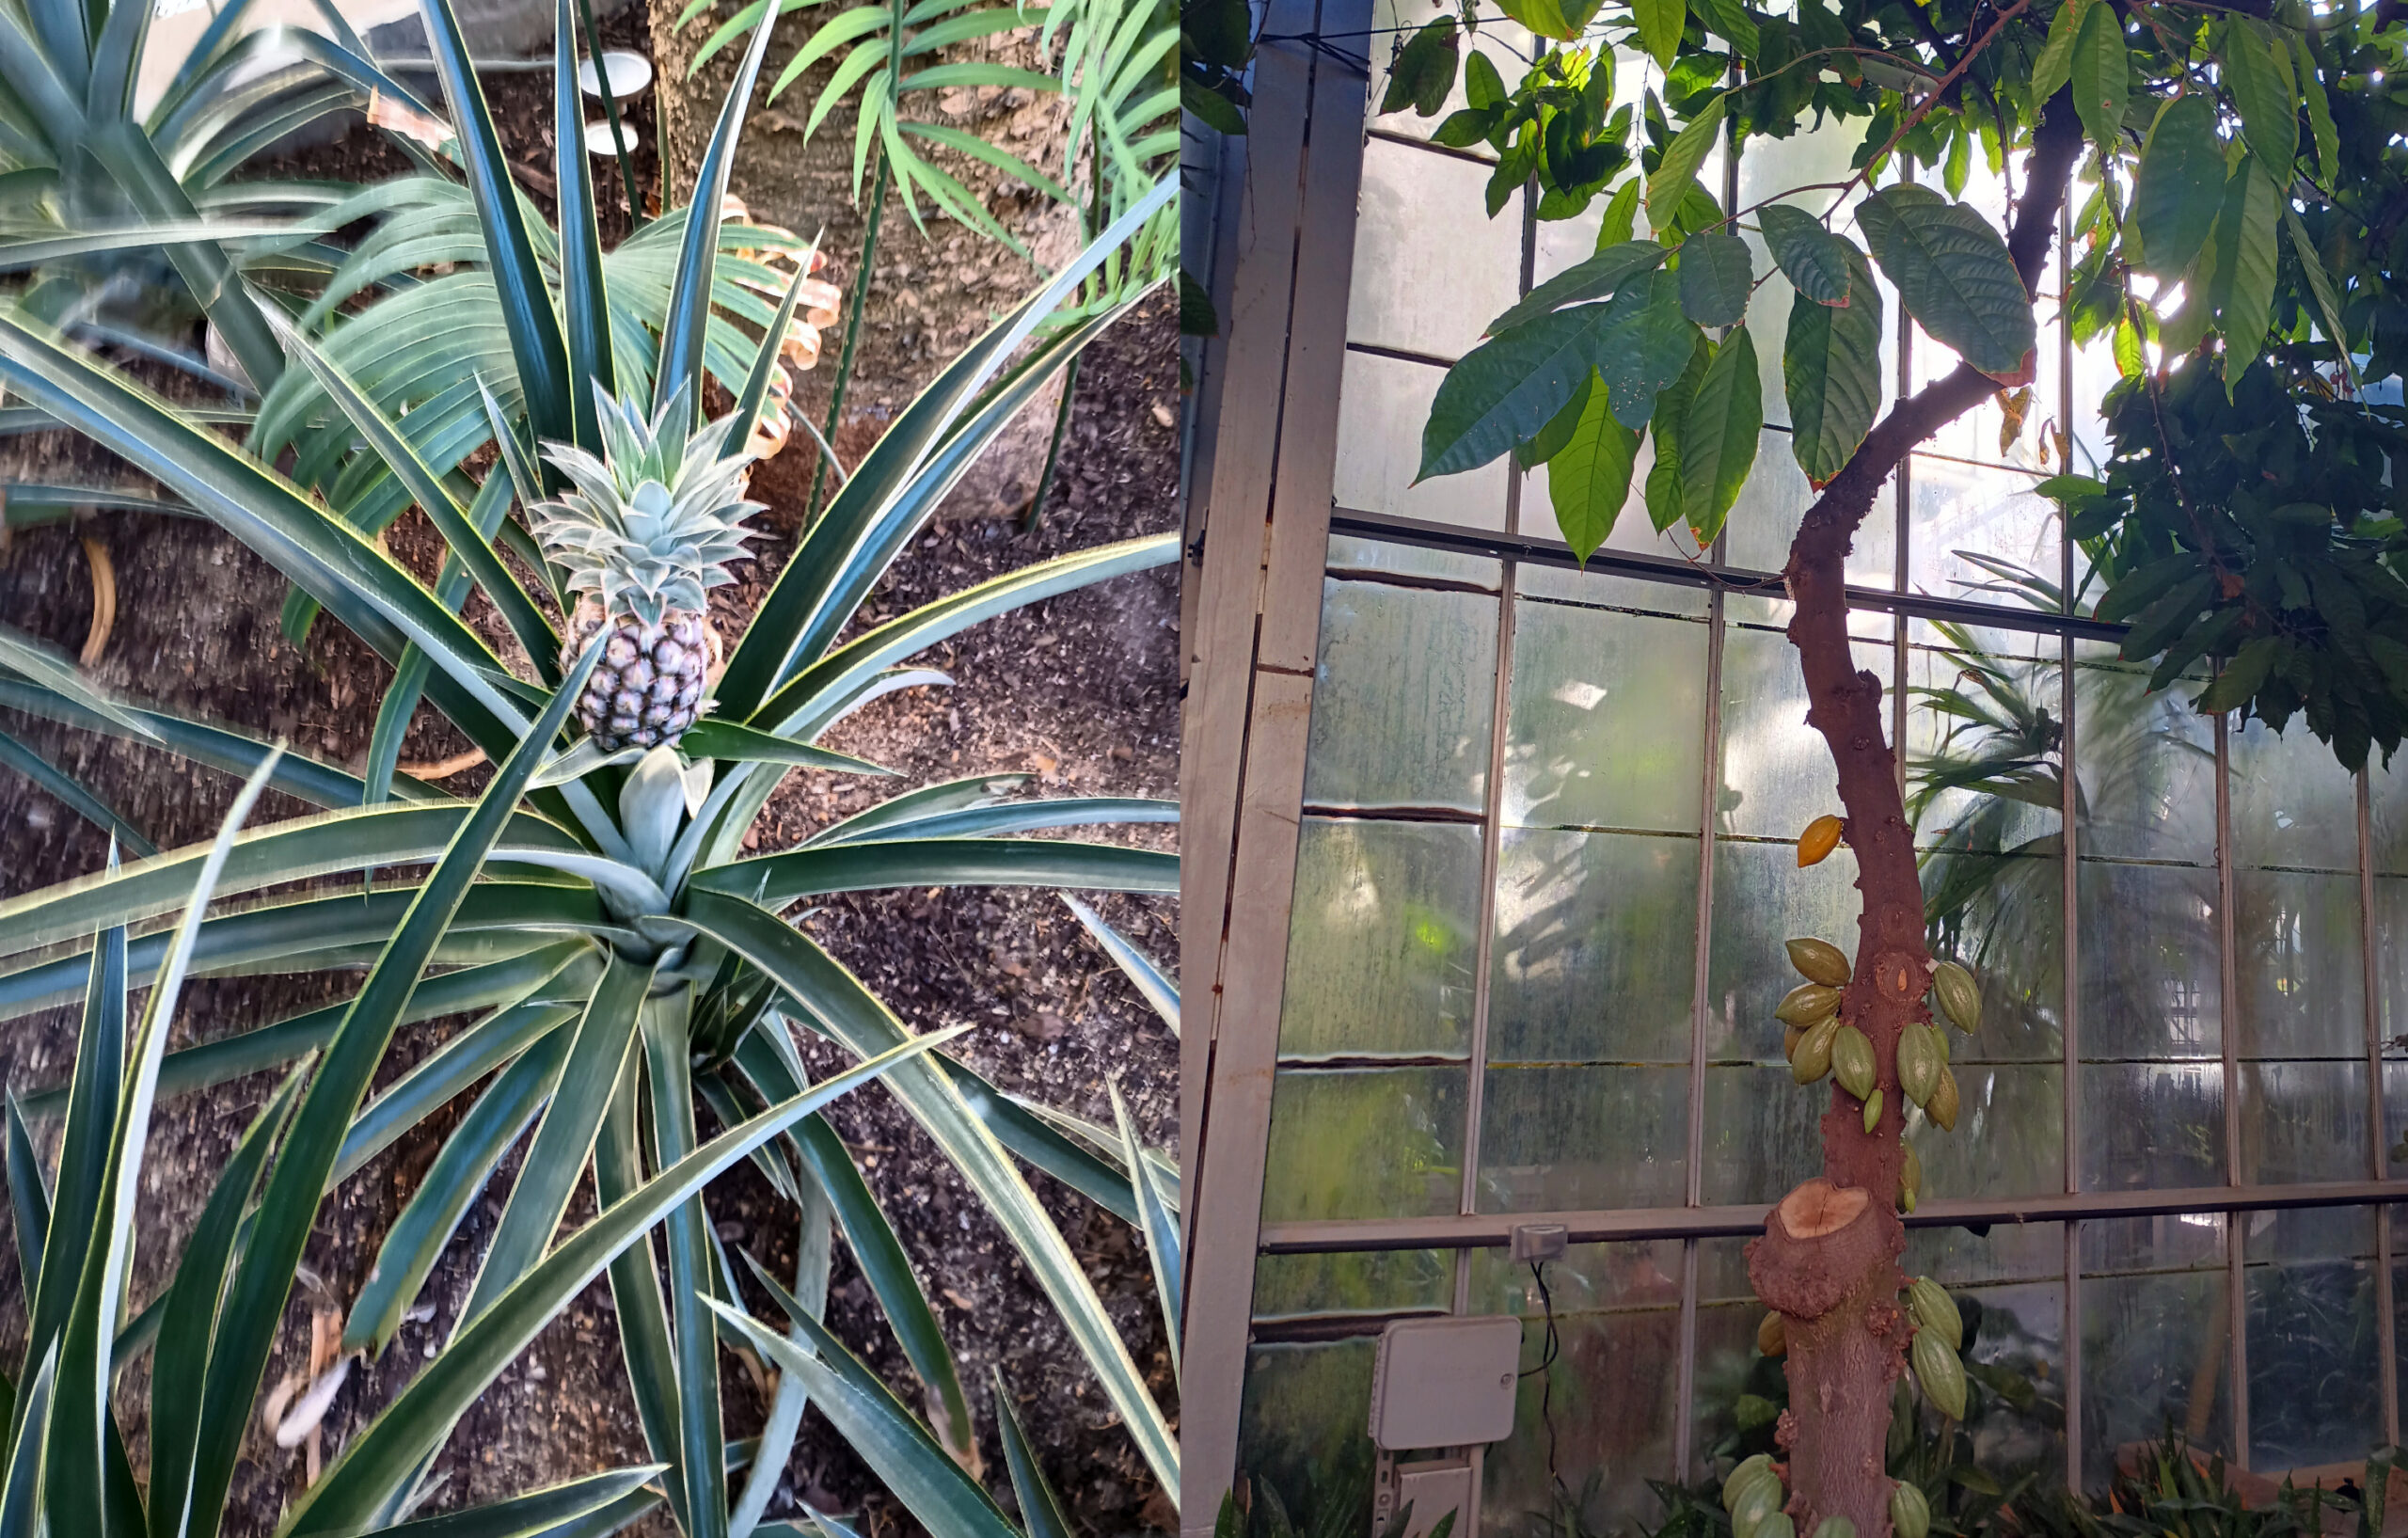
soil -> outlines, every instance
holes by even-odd
[[[826,740],[900,771],[879,784],[797,774],[767,809],[757,847],[775,849],[896,790],[969,774],[1025,770],[1043,793],[1176,796],[1176,567],[1064,595],[977,626],[922,660],[956,681],[877,700]],[[277,630],[283,582],[244,547],[200,520],[108,514],[18,534],[0,549],[0,616],[72,652],[84,643],[93,598],[83,538],[99,540],[116,572],[118,616],[95,678],[166,707],[292,737],[296,748],[356,769],[388,668],[336,625],[321,622],[298,647]],[[975,1021],[963,1055],[1006,1089],[1109,1124],[1107,1077],[1117,1082],[1147,1137],[1176,1144],[1177,1042],[1051,892],[923,888],[836,898],[806,924],[917,1030]],[[1169,1525],[1170,1512],[1047,1303],[977,1203],[890,1096],[871,1089],[832,1113],[892,1216],[954,1347],[978,1423],[988,1485],[1012,1505],[986,1388],[997,1368],[1075,1520],[1096,1535]],[[1174,526],[1176,336],[1166,298],[1126,320],[1087,354],[1057,495],[1032,533],[1009,498],[973,487],[904,555],[872,601],[864,622],[1050,555]],[[434,1511],[643,1458],[604,1283],[565,1310],[476,1404],[443,1454]],[[269,1382],[307,1360],[311,1314],[344,1310],[467,1098],[347,1181],[323,1211]],[[230,1146],[275,1086],[266,1074],[163,1105],[146,1165],[135,1300],[155,1294]],[[0,713],[4,729],[92,785],[163,848],[207,837],[232,801],[232,783],[213,769]],[[1147,1257],[1125,1226],[1039,1174],[1031,1176],[1168,1411],[1177,1408]],[[383,1359],[352,1376],[325,1423],[329,1455],[404,1383],[451,1325],[501,1202],[499,1181],[463,1224],[422,1295],[434,1315],[405,1325]],[[100,868],[106,839],[19,778],[0,776],[0,896]],[[917,1530],[815,1409],[770,1509],[860,1513],[865,1532]],[[269,977],[194,983],[174,1029],[176,1045],[251,1027],[340,995],[320,979]],[[751,610],[790,549],[810,476],[800,448],[755,474],[767,538],[722,595],[722,625]],[[711,1188],[708,1203],[724,1238],[790,1273],[796,1221],[747,1165]],[[918,1390],[865,1285],[839,1244],[829,1308],[832,1326],[913,1403]],[[253,1432],[227,1530],[265,1533],[305,1477],[304,1455]],[[59,1081],[72,1063],[75,1014],[61,1008],[0,1035],[0,1077],[18,1093]],[[139,484],[97,449],[50,435],[0,443],[0,470],[14,477]],[[527,168],[547,165],[547,76],[500,75],[485,84],[512,159]],[[1175,956],[1175,902],[1109,896],[1101,912],[1166,968]],[[277,169],[319,176],[371,176],[391,168],[376,140],[356,132]],[[14,1245],[0,1241],[0,1362],[16,1365],[24,1331]],[[403,1030],[378,1080],[388,1084],[463,1023],[450,1020]],[[760,1399],[741,1366],[722,1357],[730,1436],[757,1429]],[[415,514],[394,528],[395,551],[430,571],[438,547]],[[460,740],[424,710],[404,758],[439,758]],[[128,1372],[119,1402],[140,1464],[146,1362]],[[645,46],[646,12],[631,6],[602,24],[611,44]],[[1100,831],[1161,848],[1176,847],[1172,828]],[[649,100],[636,107],[647,185],[654,129]],[[300,815],[301,805],[271,795],[255,820]],[[816,1070],[840,1054],[807,1041]],[[925,332],[931,359],[954,343]],[[867,438],[848,433],[848,464]],[[999,281],[997,302],[1026,286]]]

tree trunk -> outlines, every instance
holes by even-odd
[[[1784,1316],[1790,1403],[1777,1435],[1789,1455],[1789,1510],[1803,1538],[1827,1517],[1849,1518],[1861,1538],[1887,1538],[1890,1482],[1884,1465],[1892,1382],[1903,1374],[1910,1327],[1896,1300],[1908,1278],[1898,1270],[1905,1097],[1898,1084],[1894,1051],[1906,1025],[1931,1018],[1923,1002],[1932,976],[1919,876],[1893,753],[1884,730],[1880,679],[1856,667],[1848,637],[1844,564],[1854,535],[1882,487],[1913,448],[2000,388],[1998,382],[1964,365],[1893,407],[1806,514],[1784,572],[1795,610],[1788,633],[1798,651],[1810,702],[1807,723],[1823,737],[1833,759],[1862,902],[1856,965],[1840,1013],[1873,1042],[1884,1110],[1873,1132],[1863,1129],[1861,1103],[1835,1082],[1821,1123],[1826,1174],[1796,1189],[1766,1217],[1765,1236],[1749,1245],[1750,1277],[1763,1302]],[[2083,135],[2068,91],[2059,91],[2035,132],[2027,185],[2006,244],[2028,291],[2037,284]]]

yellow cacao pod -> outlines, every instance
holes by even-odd
[[[1884,1101],[1884,1091],[1877,1086],[1865,1100],[1862,1118],[1863,1130],[1870,1135],[1877,1130],[1882,1115]]]
[[[1830,1052],[1830,1070],[1844,1088],[1861,1100],[1868,1098],[1874,1090],[1877,1069],[1874,1049],[1868,1038],[1855,1026],[1843,1024],[1835,1036]]]
[[[1835,1040],[1842,1027],[1835,1016],[1826,1019],[1807,1031],[1790,1059],[1795,1082],[1802,1086],[1817,1082],[1830,1070]]]
[[[1958,1309],[1944,1289],[1928,1276],[1914,1278],[1909,1289],[1909,1310],[1919,1325],[1939,1335],[1951,1351],[1960,1350],[1962,1342],[1962,1324]]]
[[[1967,1387],[1963,1366],[1956,1351],[1948,1347],[1938,1332],[1926,1328],[1916,1331],[1909,1354],[1916,1377],[1926,1397],[1951,1419],[1964,1419]]]
[[[1901,1482],[1894,1488],[1890,1500],[1890,1514],[1894,1538],[1926,1538],[1931,1523],[1928,1504],[1921,1489],[1910,1483]]]
[[[1757,1343],[1761,1354],[1769,1357],[1781,1357],[1786,1354],[1785,1323],[1782,1315],[1777,1311],[1768,1311],[1760,1323],[1757,1334]]]
[[[1726,1512],[1732,1510],[1744,1487],[1759,1474],[1775,1477],[1772,1467],[1773,1460],[1769,1454],[1760,1452],[1744,1460],[1726,1477],[1722,1488],[1722,1500]]]
[[[1805,983],[1792,990],[1775,1009],[1776,1018],[1788,1024],[1810,1025],[1836,1012],[1842,998],[1841,989],[1815,983]]]
[[[1960,1104],[1959,1090],[1952,1071],[1944,1066],[1940,1071],[1937,1082],[1924,1107],[1926,1117],[1944,1131],[1953,1131],[1957,1119]]]
[[[1896,1055],[1897,1076],[1903,1093],[1909,1102],[1919,1105],[1926,1103],[1944,1064],[1944,1035],[1933,1026],[1917,1023],[1907,1025],[1902,1032]]]
[[[1816,864],[1832,853],[1840,842],[1845,827],[1843,819],[1836,816],[1827,815],[1814,818],[1806,828],[1800,837],[1798,848],[1798,864],[1801,869]]]
[[[1979,988],[1971,973],[1956,962],[1944,961],[1938,964],[1933,975],[1934,991],[1943,1014],[1961,1030],[1970,1035],[1977,1031],[1983,1008]]]
[[[1796,970],[1812,982],[1834,988],[1844,988],[1853,973],[1846,955],[1833,944],[1816,938],[1795,938],[1784,942],[1787,954]]]

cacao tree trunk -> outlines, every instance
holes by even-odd
[[[1861,1538],[1888,1538],[1890,1481],[1884,1466],[1892,1386],[1903,1373],[1911,1326],[1896,1299],[1908,1281],[1897,1266],[1905,1237],[1899,1214],[1906,1099],[1898,1084],[1895,1049],[1906,1025],[1931,1019],[1924,1001],[1932,976],[1920,880],[1878,676],[1857,667],[1848,639],[1844,564],[1854,535],[1884,485],[1915,446],[2002,387],[1965,365],[1894,405],[1806,514],[1784,571],[1795,611],[1787,633],[1798,652],[1810,703],[1806,722],[1823,737],[1834,763],[1861,903],[1856,967],[1840,1009],[1874,1044],[1883,1111],[1873,1132],[1861,1125],[1861,1103],[1833,1082],[1821,1127],[1826,1172],[1790,1194],[1766,1219],[1766,1235],[1749,1245],[1750,1277],[1761,1300],[1783,1315],[1790,1403],[1776,1434],[1789,1459],[1787,1509],[1805,1538],[1827,1517],[1849,1518]],[[2083,135],[2069,92],[2059,90],[2036,131],[2024,193],[2006,241],[2027,291],[2036,287]]]

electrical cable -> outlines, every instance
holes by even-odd
[[[1551,1294],[1543,1274],[1544,1261],[1533,1260],[1529,1264],[1542,1305],[1545,1324],[1541,1359],[1533,1368],[1520,1372],[1519,1377],[1542,1375],[1541,1413],[1547,1438],[1547,1467],[1551,1489],[1560,1497],[1568,1497],[1569,1492],[1559,1471],[1556,1429],[1551,1411],[1551,1368],[1560,1356],[1560,1340],[1558,1324],[1552,1309]]]

